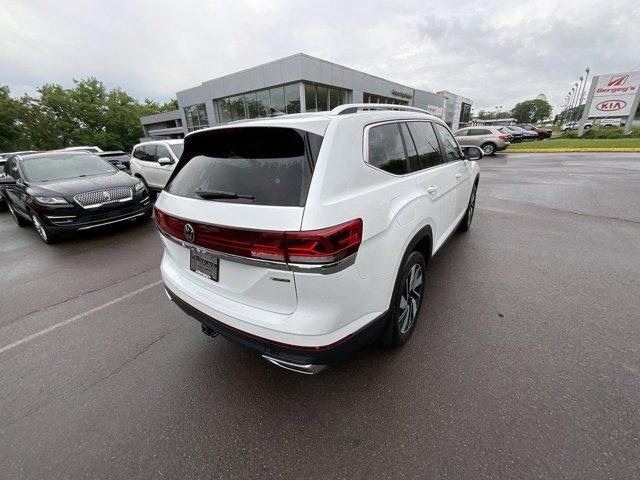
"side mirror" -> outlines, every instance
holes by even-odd
[[[4,177],[0,177],[0,187],[5,187],[12,186],[16,185],[16,181],[14,178],[5,176]]]
[[[480,160],[483,156],[483,151],[478,147],[472,146],[465,148],[466,152],[466,158],[471,161],[475,161]]]
[[[169,165],[173,163],[173,161],[167,157],[162,157],[158,159],[158,163],[160,166],[164,166]]]
[[[115,166],[118,170],[123,171],[127,170],[126,169],[126,166],[125,166],[121,164],[116,164]]]

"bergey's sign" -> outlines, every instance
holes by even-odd
[[[598,77],[593,99],[589,109],[588,116],[593,118],[613,116],[627,116],[631,114],[630,110],[636,95],[640,86],[640,72],[627,72],[627,73],[603,75]]]

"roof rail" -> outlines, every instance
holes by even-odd
[[[403,105],[391,104],[365,103],[354,103],[350,104],[343,104],[331,110],[330,113],[336,115],[341,115],[355,113],[364,110],[390,110],[407,111],[431,115],[425,110],[420,108]]]

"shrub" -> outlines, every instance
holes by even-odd
[[[617,139],[622,137],[623,133],[623,129],[619,128],[607,128],[593,127],[586,131],[585,130],[583,137],[593,139]]]
[[[573,139],[578,138],[578,134],[577,131],[570,130],[562,132],[561,137],[564,138]]]

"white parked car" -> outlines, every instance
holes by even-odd
[[[156,194],[164,188],[176,165],[182,154],[185,142],[181,139],[176,139],[172,140],[163,140],[146,142],[138,144],[133,147],[130,163],[130,169],[131,175],[142,179],[150,192]]]
[[[95,146],[75,146],[73,147],[68,147],[61,150],[64,151],[86,151],[92,153],[100,153],[104,151],[99,147]]]
[[[156,202],[156,219],[164,246],[161,273],[169,297],[184,311],[201,322],[204,333],[223,336],[260,351],[267,361],[301,373],[315,373],[343,359],[350,352],[377,339],[388,345],[403,345],[414,331],[422,302],[428,262],[453,232],[470,228],[474,211],[481,150],[475,146],[462,151],[445,123],[421,109],[394,105],[352,104],[340,106],[329,112],[288,115],[205,129],[186,135],[184,152],[172,178]]]
[[[580,122],[569,122],[562,125],[561,124],[560,130],[563,131],[578,130]],[[589,129],[594,125],[590,122],[586,122],[584,126],[585,130]]]

